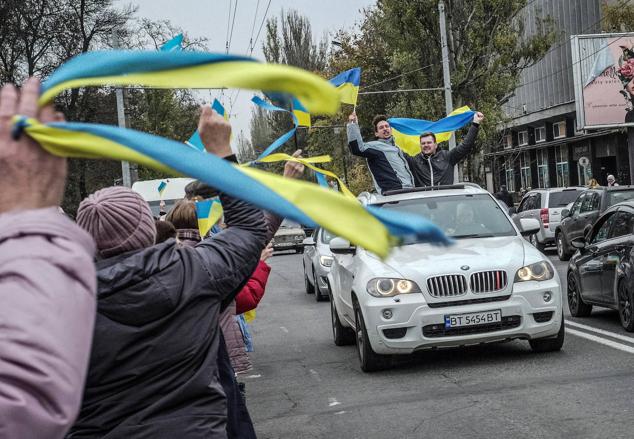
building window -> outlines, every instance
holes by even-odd
[[[528,131],[520,131],[518,134],[518,144],[519,146],[523,146],[528,145]]]
[[[514,184],[514,172],[513,165],[511,157],[507,157],[505,161],[505,176],[507,189],[510,193],[515,191]]]
[[[561,121],[553,124],[553,138],[555,139],[562,138],[566,137],[566,123],[565,121]]]
[[[531,167],[530,156],[529,152],[524,152],[520,157],[521,186],[527,190],[532,186],[531,171]]]
[[[546,139],[546,131],[545,126],[543,126],[535,129],[535,141],[536,143],[540,142],[544,142]]]
[[[548,163],[548,153],[546,149],[541,149],[537,151],[537,159],[538,181],[538,186],[541,188],[549,188]]]
[[[557,146],[555,152],[556,156],[557,187],[565,187],[569,186],[569,179],[568,156],[568,151],[567,144],[563,146]]]
[[[512,148],[513,144],[512,139],[512,134],[508,134],[504,136],[504,149],[508,149]]]

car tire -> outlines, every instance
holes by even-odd
[[[304,264],[304,276],[305,290],[307,294],[313,294],[315,293],[315,289],[314,285],[311,285],[307,275],[306,272],[306,268]]]
[[[351,345],[355,343],[355,335],[354,331],[350,328],[342,325],[337,313],[335,303],[332,297],[330,297],[331,307],[331,319],[333,335],[333,339],[336,346],[342,346]]]
[[[577,284],[576,278],[573,273],[569,273],[567,280],[567,293],[568,305],[571,315],[575,317],[585,317],[589,316],[592,310],[592,305],[585,303],[582,298]]]
[[[634,332],[634,298],[632,292],[627,290],[627,286],[624,280],[621,280],[618,285],[617,293],[618,295],[618,309],[621,322],[624,329],[629,332]]]
[[[567,261],[571,258],[572,254],[568,249],[567,243],[565,237],[562,232],[556,233],[555,241],[557,249],[557,255],[561,261]]]
[[[313,268],[313,286],[315,295],[315,299],[317,302],[324,301],[326,300],[326,296],[322,295],[322,294],[318,285],[317,279],[315,273],[314,266]]]
[[[385,369],[391,365],[392,361],[391,356],[378,354],[373,351],[370,343],[362,313],[356,301],[355,300],[354,306],[356,334],[355,335],[357,350],[361,368],[363,372],[371,372]]]
[[[537,234],[532,234],[534,235],[530,235],[530,241],[533,246],[538,250],[543,253],[545,249],[545,245],[539,242],[537,238]]]
[[[560,328],[557,335],[553,337],[543,338],[533,340],[529,340],[530,348],[535,352],[550,352],[559,351],[563,347],[565,336],[565,329],[563,315],[562,316],[560,326]]]

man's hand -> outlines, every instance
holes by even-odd
[[[261,253],[261,258],[259,259],[263,262],[264,262],[273,255],[273,247],[272,243],[269,242],[268,244]]]
[[[479,112],[476,112],[474,115],[473,119],[473,123],[478,124],[482,123],[483,119],[484,121],[484,117],[483,113]]]
[[[214,110],[208,106],[203,106],[198,126],[199,135],[208,152],[222,158],[227,157],[233,154],[230,146],[231,126],[227,121]]]
[[[348,120],[349,123],[353,123],[358,124],[358,119],[355,111],[349,115]]]
[[[305,168],[303,164],[296,162],[291,161],[287,161],[284,168],[283,176],[286,178],[294,178],[296,179],[302,176]],[[301,156],[302,150],[298,148],[292,155],[293,157],[298,158],[302,158]]]
[[[63,196],[67,171],[66,159],[52,155],[25,134],[21,134],[18,140],[12,139],[12,117],[17,114],[38,119],[42,123],[64,120],[63,115],[55,112],[51,105],[40,109],[37,104],[40,88],[40,81],[36,78],[29,78],[24,84],[20,93],[13,85],[5,85],[0,91],[0,188],[0,213],[16,210],[34,209],[60,205]]]

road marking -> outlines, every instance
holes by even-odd
[[[337,398],[331,397],[329,399],[328,397],[329,403],[329,407],[332,407],[338,405],[342,404],[335,399]]]
[[[623,351],[634,355],[634,347],[633,347],[597,336],[573,329],[569,328],[566,328],[566,333],[573,335],[611,347],[615,349]]]
[[[287,328],[283,326],[280,326],[280,329],[286,333],[287,333],[289,332]]]
[[[591,326],[578,323],[567,320],[564,321],[567,325],[593,332],[630,343],[634,343],[634,338],[625,336],[609,331],[597,328]]]

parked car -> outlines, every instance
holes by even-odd
[[[589,316],[593,306],[605,307],[617,310],[623,327],[628,331],[634,331],[634,251],[634,201],[628,201],[611,207],[597,220],[588,235],[575,238],[570,242],[574,247],[579,249],[570,260],[567,276],[568,281],[567,294],[568,304],[571,314],[576,317]]]
[[[340,237],[333,238],[329,244],[335,258],[328,277],[331,290],[331,318],[334,342],[339,345],[356,343],[362,371],[378,370],[389,365],[393,354],[408,354],[425,348],[454,347],[513,339],[527,339],[534,351],[558,351],[564,343],[564,331],[560,280],[551,262],[521,236],[536,233],[541,226],[535,218],[520,219],[520,230],[492,195],[478,186],[466,184],[395,191],[383,196],[374,195],[371,204],[380,208],[422,215],[437,224],[456,241],[452,246],[440,248],[410,239],[394,249],[385,261]]]
[[[517,225],[518,220],[524,218],[536,218],[540,223],[540,230],[529,237],[530,242],[540,251],[544,251],[545,247],[551,245],[555,245],[555,231],[561,220],[561,212],[570,203],[574,201],[581,192],[586,190],[582,187],[572,187],[568,188],[558,188],[538,189],[529,191],[522,199],[513,218]]]
[[[312,237],[307,238],[303,241],[304,247],[303,263],[305,288],[307,294],[314,294],[316,301],[325,300],[329,298],[329,290],[327,276],[333,261],[333,257],[329,247],[329,243],[333,237],[331,233],[321,228],[317,228]]]
[[[557,247],[557,253],[560,260],[565,261],[569,260],[575,250],[570,243],[577,238],[585,236],[602,213],[606,211],[609,207],[623,201],[634,199],[634,186],[619,186],[617,187],[600,187],[586,190],[579,195],[569,210],[565,208],[561,213],[562,219],[559,225],[555,229],[555,239]]]
[[[305,232],[300,224],[285,218],[281,224],[272,241],[274,251],[290,250],[294,250],[298,253],[303,253],[304,247],[302,243],[305,238]]]

